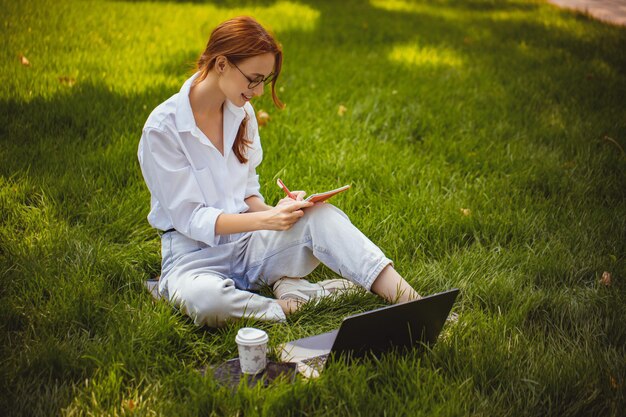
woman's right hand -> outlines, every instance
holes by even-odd
[[[286,315],[288,315],[298,310],[298,309],[305,303],[296,299],[277,299],[276,301],[280,306],[285,314]]]
[[[284,202],[276,206],[269,210],[262,212],[264,215],[264,229],[269,230],[278,230],[282,231],[290,229],[304,214],[303,209],[315,205],[312,202],[291,200],[291,202]]]
[[[306,195],[306,191],[292,191],[292,194],[296,196],[295,200],[298,201],[302,201]],[[280,200],[279,201],[276,205],[277,206],[287,203],[290,203],[294,201],[294,199],[290,197],[286,196]]]

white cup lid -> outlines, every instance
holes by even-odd
[[[245,327],[240,329],[237,334],[236,339],[236,343],[243,345],[257,345],[262,344],[268,342],[269,338],[266,332],[262,330],[254,328],[249,327]]]

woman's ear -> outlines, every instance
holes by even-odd
[[[219,55],[216,59],[216,61],[215,66],[217,70],[219,75],[223,74],[226,67],[227,59],[224,55]]]

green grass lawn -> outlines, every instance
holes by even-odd
[[[626,28],[607,25],[538,1],[455,0],[391,1],[166,2],[1,0],[0,95],[0,409],[4,415],[167,415],[524,416],[618,416],[626,405]],[[245,321],[219,330],[200,328],[165,303],[153,301],[141,283],[160,272],[159,236],[146,222],[150,199],[135,156],[142,127],[152,108],[178,91],[213,29],[222,20],[240,14],[251,14],[274,31],[285,50],[284,71],[278,84],[286,110],[276,111],[267,94],[252,104],[272,115],[269,124],[261,129],[265,158],[260,168],[262,191],[270,204],[282,197],[274,181],[279,175],[291,188],[317,192],[351,183],[354,188],[332,200],[385,252],[422,295],[457,287],[462,291],[455,307],[460,322],[448,326],[430,353],[329,367],[317,381],[277,382],[268,389],[242,387],[234,394],[197,370],[238,356],[234,337],[239,328],[250,324],[268,331],[271,345],[335,328],[344,316],[385,305],[377,296],[363,293],[309,305],[280,325]],[[322,266],[309,277],[317,280],[334,274]],[[601,280],[604,272],[612,274],[610,286]]]

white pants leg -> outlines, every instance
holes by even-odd
[[[175,305],[192,318],[197,325],[221,326],[230,320],[247,317],[271,321],[285,321],[285,316],[277,301],[245,290],[259,290],[263,284],[271,285],[283,276],[304,277],[310,273],[322,262],[338,274],[369,290],[374,280],[385,266],[393,262],[351,223],[347,215],[333,205],[326,203],[305,209],[305,215],[288,231],[273,231],[265,230],[246,233],[238,240],[214,247],[189,239],[177,232],[166,233],[162,239],[162,251],[163,259],[160,291]]]
[[[194,323],[199,326],[206,325],[210,327],[221,327],[229,321],[245,317],[251,317],[266,321],[284,321],[286,317],[282,309],[275,300],[252,293],[248,291],[237,289],[232,279],[226,278],[216,274],[206,273],[201,275],[187,275],[177,281],[170,301],[175,305],[180,308],[183,313],[194,319]]]
[[[284,321],[286,317],[282,309],[275,299],[268,298],[236,287],[235,282],[229,278],[232,256],[235,246],[234,242],[214,247],[210,247],[203,243],[188,238],[176,231],[162,235],[162,270],[159,288],[161,294],[185,314],[191,317],[197,326],[221,327],[231,320],[248,317],[269,321]]]

